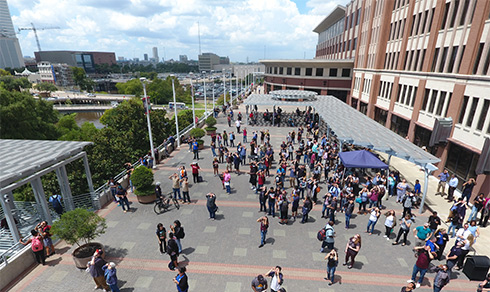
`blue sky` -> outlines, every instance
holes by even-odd
[[[346,5],[350,0],[177,0],[34,0],[8,0],[15,28],[29,27],[32,21],[38,28],[55,26],[61,29],[37,31],[43,50],[84,50],[111,51],[128,59],[136,57],[142,59],[145,52],[151,57],[152,47],[158,48],[160,58],[176,59],[182,54],[196,60],[199,52],[198,31],[198,21],[201,35],[201,52],[214,52],[221,56],[229,56],[232,62],[256,61],[264,58],[264,45],[266,59],[292,59],[313,58],[318,35],[311,30],[339,4]],[[34,34],[30,31],[23,31],[18,34],[23,54],[32,57],[37,50]]]

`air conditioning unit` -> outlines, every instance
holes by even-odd
[[[452,118],[439,118],[435,120],[432,132],[429,143],[430,148],[431,147],[435,145],[440,144],[447,143],[447,140],[450,136],[453,124],[453,122]]]
[[[477,175],[482,174],[489,175],[490,173],[490,138],[486,138],[477,165],[475,171]]]

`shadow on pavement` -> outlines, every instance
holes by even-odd
[[[266,244],[270,243],[272,246],[275,242],[275,239],[271,237],[270,237],[266,239],[265,242]]]
[[[134,288],[130,287],[126,287],[122,288],[127,282],[127,281],[118,280],[118,287],[120,287],[120,291],[123,292],[129,292],[134,291]]]
[[[188,248],[183,249],[181,253],[182,254],[188,255],[193,253],[195,250],[195,249],[191,247],[186,247]]]
[[[124,248],[115,248],[107,246],[105,246],[105,252],[109,259],[113,261],[117,264],[122,261],[123,258],[128,254],[128,250]]]
[[[219,220],[217,221],[221,220],[225,219],[225,218],[224,214],[216,214],[215,216],[215,220]]]

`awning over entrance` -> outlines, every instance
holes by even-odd
[[[357,151],[340,152],[339,156],[343,165],[349,168],[362,168],[387,169],[389,166],[382,162],[380,159],[370,152],[366,150],[361,150]]]

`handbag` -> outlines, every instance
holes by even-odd
[[[361,202],[362,204],[362,199],[359,197],[355,199],[355,202],[360,204]]]

